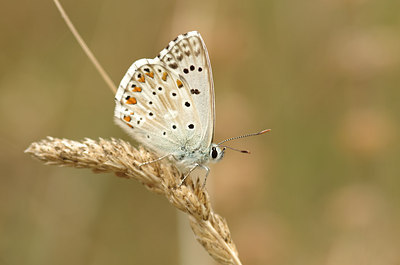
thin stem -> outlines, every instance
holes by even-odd
[[[61,14],[61,15],[64,20],[81,47],[89,58],[108,86],[114,94],[116,93],[117,89],[116,85],[114,83],[95,57],[82,38],[76,29],[61,5],[58,0],[54,0],[54,2],[58,9]]]

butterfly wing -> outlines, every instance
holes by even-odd
[[[115,97],[116,105],[114,114],[116,122],[123,128],[135,139],[161,155],[179,153],[182,147],[209,147],[212,139],[214,124],[214,98],[212,76],[207,50],[199,33],[195,32],[191,32],[179,36],[173,41],[155,59],[142,59],[135,62],[129,69],[122,80]]]
[[[181,35],[169,43],[169,44],[157,57],[172,71],[178,75],[189,84],[189,91],[192,95],[193,101],[199,112],[202,131],[201,141],[205,147],[209,147],[212,141],[214,130],[215,120],[214,93],[212,71],[207,49],[205,44],[200,34],[196,31],[192,31]]]
[[[199,131],[194,129],[199,122],[199,117],[197,111],[193,111],[193,106],[190,95],[187,89],[183,89],[189,85],[177,75],[169,71],[160,61],[151,59],[142,59],[135,62],[129,69],[124,77],[116,94],[116,106],[114,115],[116,122],[130,134],[135,139],[161,155],[168,154],[176,154],[175,150],[180,150],[181,147],[200,139],[201,135]]]

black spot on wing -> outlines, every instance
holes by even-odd
[[[197,89],[192,89],[190,90],[191,94],[196,94],[196,95],[200,94],[200,91]]]
[[[178,68],[178,64],[176,63],[175,63],[168,64],[169,67],[173,69],[177,69]]]

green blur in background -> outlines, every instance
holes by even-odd
[[[213,69],[216,97],[216,141],[272,127],[270,134],[230,143],[234,147],[252,150],[251,156],[227,150],[225,159],[212,167],[207,185],[216,211],[226,218],[243,264],[308,265],[400,264],[400,146],[399,142],[400,98],[400,1],[344,0],[301,1],[287,0],[153,1],[67,0],[62,3],[81,34],[116,84],[135,60],[154,57],[177,35],[193,30],[201,33],[207,45]],[[11,265],[83,264],[178,264],[180,254],[176,211],[163,197],[152,194],[137,182],[118,178],[111,174],[95,174],[90,171],[46,166],[23,153],[30,143],[49,136],[78,140],[103,137],[129,139],[113,122],[114,97],[69,32],[52,1],[21,1],[3,2],[0,29],[0,118],[1,173],[0,184],[0,264]]]

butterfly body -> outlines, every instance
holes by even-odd
[[[207,50],[203,40],[198,32],[193,31],[179,36],[174,40],[154,59],[141,59],[133,63],[123,78],[115,96],[116,105],[114,114],[116,123],[129,133],[133,138],[162,157],[168,156],[176,160],[178,168],[182,170],[191,170],[198,165],[204,167],[210,161],[219,161],[223,156],[223,149],[212,143],[215,117],[212,72]]]

